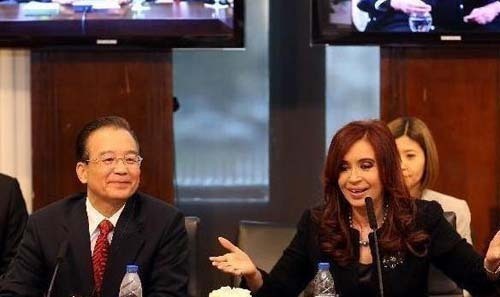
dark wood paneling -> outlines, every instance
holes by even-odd
[[[472,229],[476,248],[481,252],[486,248],[494,228],[498,228],[498,216],[494,215],[499,206],[500,189],[498,185],[500,174],[500,162],[499,97],[499,62],[500,53],[498,49],[475,48],[383,48],[381,52],[381,117],[387,121],[402,115],[406,115],[419,117],[427,123],[433,134],[439,151],[441,168],[436,190],[467,200],[472,212]]]
[[[149,52],[54,52],[41,50],[32,52],[32,112],[33,158],[34,208],[35,210],[76,191],[86,189],[78,182],[75,172],[76,160],[74,150],[76,135],[85,123],[99,116],[110,115],[118,115],[127,118],[138,137],[141,145],[141,153],[145,159],[142,168],[141,190],[169,202],[173,202],[172,170],[173,163],[172,148],[172,75],[170,51],[153,53]]]

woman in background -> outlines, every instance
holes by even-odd
[[[213,266],[227,273],[242,276],[253,297],[270,297],[297,296],[315,276],[318,262],[329,262],[338,295],[345,297],[362,297],[379,296],[377,281],[378,277],[374,252],[376,243],[368,219],[365,202],[366,197],[372,197],[378,227],[377,234],[379,241],[382,274],[386,296],[427,297],[427,282],[430,263],[434,264],[462,287],[468,290],[475,296],[500,296],[500,231],[493,237],[485,258],[478,255],[470,245],[464,241],[444,217],[442,208],[437,202],[412,199],[404,182],[398,151],[393,137],[386,124],[380,121],[351,122],[338,131],[330,144],[323,176],[323,204],[305,211],[297,227],[297,233],[269,274],[257,268],[247,254],[220,236],[219,241],[229,252],[221,256],[210,257]]]
[[[437,201],[445,211],[453,211],[456,215],[456,231],[472,245],[471,230],[471,214],[467,202],[463,200],[428,189],[433,186],[437,178],[439,170],[439,161],[438,154],[434,140],[430,131],[423,121],[414,117],[400,117],[390,122],[388,126],[395,139],[402,163],[401,163],[403,175],[411,196],[414,198],[432,201]]]

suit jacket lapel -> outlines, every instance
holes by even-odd
[[[145,239],[142,233],[142,219],[140,215],[140,197],[136,193],[128,201],[117,223],[114,233],[111,245],[111,251],[108,257],[108,260],[103,280],[102,296],[117,296],[119,287],[124,274],[125,274],[127,264],[134,264],[137,256],[143,244]]]
[[[70,281],[72,290],[79,288],[83,291],[81,292],[75,291],[71,293],[83,294],[85,296],[90,296],[94,286],[90,246],[90,239],[87,214],[85,204],[86,199],[83,198],[76,202],[75,206],[68,217],[66,229],[68,233],[69,250],[67,256],[67,257],[72,274],[71,279],[79,280],[76,282]]]

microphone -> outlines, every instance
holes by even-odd
[[[365,203],[368,217],[370,228],[374,231],[376,231],[378,228],[377,220],[376,217],[373,204],[373,199],[370,197],[366,197],[365,199]]]
[[[59,249],[56,258],[56,263],[54,271],[52,275],[49,287],[47,292],[46,297],[51,297],[52,292],[54,283],[59,269],[60,264],[62,263],[65,257],[67,250],[68,246],[68,242],[69,241],[65,240],[60,244]]]
[[[378,237],[376,232],[378,228],[377,221],[374,209],[373,203],[373,199],[370,197],[365,197],[365,204],[369,222],[370,227],[372,230],[375,243],[375,254],[378,278],[378,282],[380,294],[381,297],[384,297],[384,291],[382,277],[381,265],[379,249],[378,244]]]

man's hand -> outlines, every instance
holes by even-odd
[[[482,25],[487,24],[494,20],[496,16],[500,13],[500,1],[496,1],[481,7],[473,9],[470,14],[464,17],[464,22],[469,23],[476,23]]]
[[[392,8],[403,12],[407,14],[414,13],[421,13],[430,12],[432,8],[431,6],[420,0],[391,0],[390,3]]]

